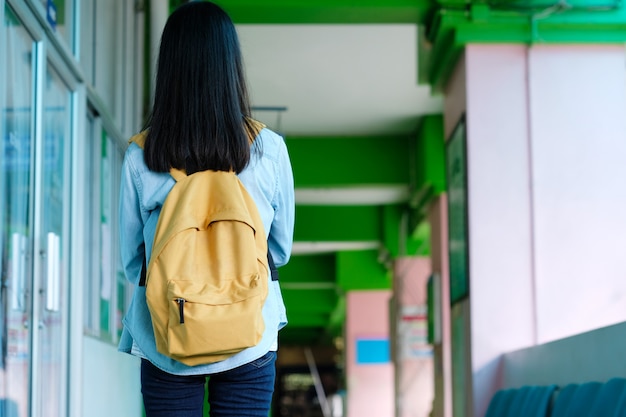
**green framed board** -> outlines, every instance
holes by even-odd
[[[451,305],[467,297],[469,293],[469,267],[468,244],[468,215],[466,137],[466,120],[464,115],[458,122],[449,139],[446,146],[446,172],[448,188],[448,243],[450,274],[450,301]]]

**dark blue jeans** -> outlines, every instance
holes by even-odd
[[[234,369],[220,373],[210,375],[208,385],[210,412],[211,417],[268,417],[274,388],[276,352],[272,351],[252,362]],[[206,376],[179,376],[170,374],[159,369],[146,360],[142,360],[141,369],[142,392],[146,417],[203,417],[203,411]]]

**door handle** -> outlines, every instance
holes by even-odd
[[[46,288],[46,310],[53,312],[60,311],[60,237],[52,232],[47,233],[47,268],[46,273],[47,277]]]
[[[26,263],[28,238],[20,233],[13,233],[11,239],[11,274],[10,278],[11,300],[11,310],[25,312],[26,308],[25,304],[26,292],[25,284],[26,280]]]

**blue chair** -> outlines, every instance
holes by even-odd
[[[594,416],[590,413],[597,396],[602,386],[601,382],[588,382],[577,385],[578,386],[569,400],[569,403],[562,414],[557,415],[553,413],[551,417],[589,417]],[[557,401],[560,399],[557,396]]]
[[[626,379],[620,378],[613,378],[602,385],[595,397],[596,397],[591,409],[588,415],[595,417],[613,417],[618,411],[620,407],[620,403],[626,391]]]
[[[619,399],[617,400],[614,415],[613,413],[612,417],[626,417],[626,391],[624,391]]]
[[[510,404],[514,398],[517,393],[517,389],[506,389],[497,391],[492,398],[489,404],[485,417],[501,417],[505,415]]]
[[[551,385],[547,386],[533,386],[529,387],[529,391],[521,408],[515,415],[521,417],[547,417],[550,407],[553,394],[558,386],[555,385]]]
[[[579,384],[569,384],[561,388],[556,391],[556,397],[552,408],[551,417],[565,417],[569,406],[572,399],[579,387]]]
[[[522,411],[527,401],[531,394],[533,387],[529,386],[523,386],[523,387],[516,389],[512,400],[509,404],[504,414],[501,414],[501,417],[527,417]]]

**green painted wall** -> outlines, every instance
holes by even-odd
[[[307,187],[336,186],[362,184],[400,184],[407,183],[409,179],[409,137],[294,137],[288,136],[286,141],[293,167],[296,187]]]
[[[359,290],[366,290],[391,289],[391,274],[379,260],[379,251],[375,250],[367,250],[365,251],[346,251],[337,253],[337,283],[344,291]]]
[[[320,283],[329,282],[334,283],[336,271],[336,258],[335,254],[313,254],[311,255],[293,255],[288,264],[279,269],[280,276],[280,280],[283,284],[304,282],[313,283]]]
[[[381,210],[379,206],[310,206],[296,205],[296,222],[294,234],[294,240],[307,242],[314,241],[380,241],[382,228],[380,222],[380,216]]]

